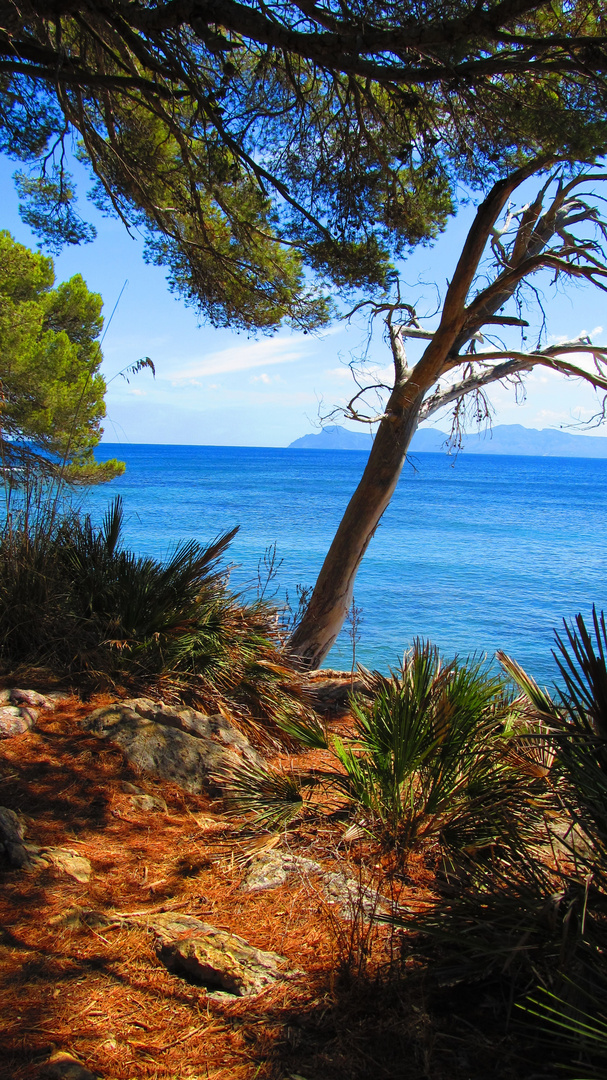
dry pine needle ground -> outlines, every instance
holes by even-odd
[[[255,894],[241,892],[242,871],[232,853],[239,850],[237,825],[222,818],[220,806],[136,774],[117,750],[83,732],[78,721],[92,708],[107,702],[101,698],[85,706],[73,698],[52,714],[42,714],[37,731],[3,742],[0,757],[0,803],[22,814],[28,827],[27,841],[42,846],[66,846],[89,858],[94,870],[90,882],[83,885],[52,869],[1,874],[0,1077],[15,1080],[45,1076],[48,1057],[55,1049],[72,1054],[105,1080],[200,1078],[244,1080],[362,1080],[367,1077],[433,1078],[482,1076],[501,1049],[479,1032],[473,1037],[475,1062],[466,1049],[471,1040],[437,1031],[424,1005],[424,975],[414,967],[402,982],[377,984],[364,950],[374,941],[378,957],[385,951],[385,931],[370,932],[339,918],[327,905],[313,881],[293,878],[280,888]],[[283,954],[302,975],[253,998],[222,1002],[208,998],[206,990],[167,972],[156,957],[150,932],[135,924],[93,927],[68,916],[75,909],[92,909],[106,915],[176,909],[242,935],[254,946]],[[136,810],[124,789],[125,780],[166,801],[167,813]],[[331,862],[332,837],[301,831],[301,852]],[[420,861],[407,889],[409,903],[428,898],[429,871]],[[359,978],[344,978],[344,960],[359,962]]]

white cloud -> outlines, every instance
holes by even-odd
[[[249,382],[253,383],[260,382],[266,385],[271,385],[272,381],[271,377],[265,372],[259,375],[250,377]]]
[[[350,381],[352,378],[352,372],[348,366],[335,367],[337,368],[326,369],[323,373],[324,377],[342,380],[346,380]]]
[[[173,383],[187,381],[200,377],[242,371],[257,367],[293,362],[301,358],[309,348],[309,341],[300,336],[295,336],[288,338],[276,338],[235,346],[216,352],[211,353],[190,363],[181,370],[172,374]]]

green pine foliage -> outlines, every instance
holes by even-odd
[[[97,464],[92,454],[102,435],[101,422],[105,414],[105,381],[99,371],[103,356],[98,340],[103,325],[101,296],[90,292],[80,274],[54,288],[53,260],[31,251],[15,241],[6,230],[0,233],[0,463],[5,484],[22,487],[37,477],[57,478],[68,484],[90,484],[110,480],[124,472],[124,465],[115,460]]]

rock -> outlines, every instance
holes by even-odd
[[[47,1077],[51,1080],[98,1080],[97,1076],[71,1055],[62,1051],[55,1051],[45,1064],[42,1071],[41,1076]]]
[[[148,794],[143,793],[141,794],[131,795],[129,800],[135,809],[147,812],[154,811],[160,811],[166,813],[168,808],[164,800]]]
[[[187,977],[213,991],[218,991],[238,997],[252,997],[295,972],[287,970],[287,960],[278,954],[261,950],[249,945],[245,939],[228,931],[218,929],[191,916],[166,913],[149,918],[148,925],[156,935],[158,957],[171,973]]]
[[[350,672],[344,672],[328,669],[318,669],[309,672],[307,688],[312,700],[315,709],[325,715],[342,715],[350,710],[350,694],[365,691],[364,683],[358,678],[353,679]]]
[[[120,790],[124,793],[129,794],[135,795],[139,795],[143,794],[142,789],[135,785],[131,783],[126,781],[122,781],[119,785]]]
[[[14,689],[10,691],[10,700],[13,705],[28,706],[38,709],[46,709],[54,707],[49,701],[48,697],[33,690]]]
[[[257,856],[251,862],[241,888],[248,892],[255,892],[278,887],[284,883],[292,873],[317,875],[319,884],[328,902],[336,905],[344,918],[353,919],[362,912],[366,918],[371,918],[380,911],[385,911],[389,909],[388,901],[343,871],[326,871],[318,862],[272,849]]]
[[[95,910],[74,906],[48,920],[50,926],[60,926],[66,929],[76,930],[83,926],[100,930],[123,925],[126,921],[120,916],[109,916]]]
[[[336,872],[323,873],[322,880],[322,888],[329,903],[336,903],[343,917],[351,920],[362,914],[365,918],[370,919],[381,912],[387,912],[390,906],[387,900],[374,890],[364,886],[354,878],[340,871]]]
[[[34,727],[38,714],[36,710],[32,708],[22,708],[12,705],[5,705],[0,707],[0,739],[10,738],[28,731]]]
[[[0,851],[11,868],[26,868],[32,865],[30,854],[24,843],[26,832],[25,827],[16,813],[8,808],[0,807]]]
[[[14,688],[0,691],[0,739],[13,737],[32,729],[35,726],[40,709],[54,709],[55,701],[51,700],[51,696],[43,695],[33,690]]]
[[[260,759],[243,734],[234,728],[222,717],[210,717],[187,708],[177,709],[143,698],[117,703],[94,711],[83,721],[83,726],[100,738],[106,738],[120,746],[131,763],[142,772],[154,774],[173,782],[191,793],[198,794],[206,791],[219,792],[221,787],[215,777],[227,770],[231,770],[243,760],[259,763]]]
[[[92,873],[90,861],[69,848],[42,848],[25,843],[26,830],[24,825],[16,813],[8,808],[0,807],[0,852],[12,868],[32,870],[40,867],[51,865],[83,884],[88,882]]]
[[[322,874],[322,867],[314,861],[274,850],[259,855],[251,860],[245,879],[241,887],[246,892],[257,892],[278,887],[286,881],[289,875],[295,872]]]
[[[211,715],[186,707],[176,707],[144,698],[127,700],[123,705],[135,710],[140,716],[153,722],[177,729],[200,738],[216,738],[226,745],[238,749],[246,759],[257,764],[261,761],[244,734],[237,729],[224,717],[219,713]]]
[[[92,866],[88,859],[74,851],[66,848],[44,848],[35,850],[36,862],[50,864],[56,869],[64,873],[83,884],[89,882],[92,872]]]

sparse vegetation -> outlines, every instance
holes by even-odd
[[[230,778],[227,792],[232,805],[266,829],[333,827],[337,844],[351,843],[350,858],[359,846],[364,864],[377,867],[370,876],[391,900],[375,918],[392,928],[392,973],[395,955],[426,964],[431,956],[434,981],[447,986],[483,986],[504,1002],[502,1017],[505,1026],[515,1001],[536,1027],[538,1019],[550,1043],[549,1061],[573,1067],[575,1077],[604,1077],[607,901],[607,634],[604,614],[594,613],[590,631],[581,615],[556,638],[555,658],[564,684],[553,699],[509,657],[498,654],[505,672],[521,693],[517,698],[487,666],[474,660],[444,664],[432,646],[418,642],[391,677],[361,672],[366,691],[352,695],[350,734],[338,737],[321,724],[286,724],[290,736],[325,757],[314,768],[246,769]],[[432,870],[433,894],[414,908],[401,900],[415,850]],[[522,1032],[521,1046],[534,1040]]]
[[[124,688],[130,692],[152,691],[169,699],[180,696],[210,707],[220,703],[250,723],[265,720],[267,724],[275,714],[306,717],[307,709],[300,703],[298,674],[283,659],[275,612],[262,601],[246,604],[230,592],[222,559],[237,529],[226,533],[205,546],[193,540],[180,544],[165,562],[133,554],[121,546],[122,504],[118,498],[109,508],[99,529],[89,519],[71,510],[61,514],[47,508],[7,522],[0,538],[0,600],[4,613],[0,635],[0,660],[4,674],[41,667],[87,691]]]
[[[315,915],[314,942],[305,938],[306,915],[299,907],[311,888],[300,882],[294,948],[311,958],[320,942],[312,994],[293,993],[313,1018],[314,1002],[331,965],[331,1009],[347,1026],[352,1009],[363,1009],[367,1042],[380,1009],[391,1038],[418,1056],[411,1076],[444,1080],[447,1057],[433,1046],[437,1032],[452,1031],[454,1006],[475,1027],[480,993],[496,1003],[484,1050],[457,1035],[476,1065],[454,1068],[451,1076],[480,1078],[489,1063],[499,1077],[548,1075],[561,1065],[581,1080],[604,1080],[607,895],[607,634],[605,616],[594,611],[589,629],[580,615],[556,637],[555,656],[563,685],[551,696],[506,655],[498,653],[504,675],[477,657],[444,661],[435,647],[419,640],[389,676],[360,669],[345,718],[334,725],[307,705],[302,678],[285,653],[278,614],[262,598],[248,605],[229,591],[225,557],[235,529],[204,546],[192,540],[181,545],[163,562],[134,555],[121,545],[122,505],[116,499],[98,528],[89,517],[55,507],[36,511],[26,498],[23,514],[8,516],[0,543],[0,601],[5,612],[0,638],[0,660],[5,681],[41,669],[88,692],[143,693],[226,710],[265,737],[269,761],[243,764],[223,779],[231,816],[223,817],[216,855],[212,840],[177,862],[187,868],[187,907],[193,911],[197,876],[207,874],[216,856],[230,858],[221,871],[224,889],[254,859],[283,847],[359,874],[361,905],[344,930],[336,914]],[[336,1077],[363,1076],[341,1038]],[[302,1075],[317,1077],[325,1059],[315,1042]],[[259,947],[274,943],[272,901],[263,899],[266,926]],[[263,1043],[254,1066],[274,1080],[274,1059]],[[404,1022],[423,986],[423,1028]],[[299,1052],[279,1048],[276,1069],[287,1058],[292,1072]],[[380,1055],[379,1075],[393,1076],[394,1060]],[[220,907],[231,922],[233,902],[227,894]],[[361,898],[370,894],[378,901],[370,915]],[[278,900],[284,916],[288,885]],[[184,818],[182,843],[191,845]]]

